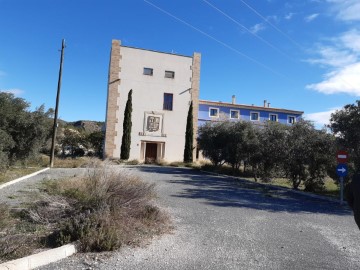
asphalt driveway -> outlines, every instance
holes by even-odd
[[[77,255],[39,269],[360,269],[360,233],[348,208],[332,202],[307,197],[289,192],[258,186],[251,183],[235,181],[230,178],[219,177],[195,171],[190,169],[149,166],[123,167],[117,166],[116,169],[129,171],[142,177],[146,181],[155,182],[158,195],[157,204],[163,208],[172,216],[175,228],[173,233],[154,239],[149,246],[138,248],[125,248],[109,257],[99,259]]]

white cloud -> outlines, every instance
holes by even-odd
[[[0,92],[11,93],[15,95],[15,96],[19,96],[23,94],[24,92],[23,90],[19,89],[0,89]]]
[[[345,49],[339,49],[335,47],[327,46],[318,46],[317,50],[317,54],[321,55],[320,56],[319,58],[310,59],[306,60],[310,63],[333,67],[342,67],[345,65],[352,64],[356,62],[358,57],[354,54]]]
[[[256,34],[260,31],[265,29],[266,28],[264,24],[263,23],[260,23],[256,24],[250,28],[251,33]]]
[[[271,16],[267,16],[266,19],[267,20],[269,21],[273,21],[273,23],[277,23],[281,20],[280,19],[277,15],[269,15]]]
[[[334,108],[327,111],[307,114],[304,115],[304,118],[307,120],[313,121],[315,125],[319,128],[323,127],[324,125],[328,125],[329,123],[331,114],[335,112],[336,110],[340,110],[342,108],[338,107],[340,108]]]
[[[360,96],[360,33],[357,29],[352,29],[331,40],[332,44],[327,46],[321,45],[316,48],[319,57],[314,59],[308,59],[307,61],[313,64],[318,64],[330,68],[324,76],[322,82],[306,85],[307,88],[323,93],[328,94],[345,93],[356,96]]]
[[[333,3],[334,5],[333,9],[338,19],[346,21],[355,21],[360,20],[360,4],[359,0],[328,0],[329,3]]]
[[[315,14],[312,14],[308,16],[307,15],[304,19],[306,22],[310,22],[316,19],[319,15],[318,13],[313,13]]]
[[[357,29],[353,29],[343,34],[340,38],[340,39],[346,48],[350,49],[354,52],[358,54],[360,54],[360,31],[357,30]]]
[[[330,72],[325,75],[325,79],[322,82],[308,85],[307,84],[306,88],[315,90],[322,93],[327,94],[345,93],[356,96],[360,96],[360,62],[354,64],[348,65],[336,71]]]
[[[292,17],[296,14],[291,12],[284,16],[285,19],[288,20],[292,19]]]

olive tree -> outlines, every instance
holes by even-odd
[[[351,158],[354,164],[356,170],[360,170],[360,107],[360,100],[356,100],[355,104],[349,104],[345,106],[331,115],[329,127],[336,136],[339,144],[346,148],[349,152]]]
[[[198,145],[201,150],[204,157],[207,158],[216,166],[222,165],[225,161],[225,154],[224,143],[228,137],[227,132],[228,127],[230,122],[206,122],[205,124],[199,127],[198,135]]]
[[[276,122],[269,121],[265,123],[264,127],[258,130],[259,144],[257,163],[258,162],[257,171],[262,180],[266,181],[270,180],[273,176],[282,176],[284,162],[286,161],[287,152],[288,144],[287,137],[289,133],[289,127],[283,124]]]
[[[332,134],[328,134],[325,130],[318,130],[312,129],[311,143],[311,151],[308,156],[308,169],[309,175],[304,183],[306,191],[311,191],[320,190],[324,189],[324,181],[327,176],[329,171],[334,171],[335,166],[336,162],[335,153],[336,151],[335,138]]]
[[[253,126],[251,123],[243,121],[236,122],[231,122],[227,124],[226,135],[226,139],[224,142],[224,159],[234,170],[239,168],[242,163],[248,162],[254,152],[255,152],[258,145],[258,140]]]
[[[333,163],[335,155],[335,150],[334,137],[326,132],[325,130],[316,130],[311,122],[302,120],[294,124],[289,130],[289,134],[287,138],[287,149],[286,162],[283,164],[288,178],[291,182],[294,189],[297,189],[303,181],[306,190],[311,191],[318,189],[322,189],[324,185],[324,181],[327,174],[328,169]]]
[[[45,111],[45,107],[43,105],[37,108],[33,112],[29,111],[30,104],[21,98],[16,98],[13,94],[9,93],[0,92],[0,125],[1,135],[0,146],[6,154],[2,154],[2,160],[6,155],[10,163],[20,160],[24,162],[29,158],[37,154],[51,134],[51,121],[49,118],[52,114],[54,110]]]

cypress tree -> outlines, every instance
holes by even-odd
[[[132,123],[131,119],[132,111],[132,89],[131,89],[128,94],[128,99],[126,103],[124,114],[123,129],[123,134],[122,138],[121,151],[120,158],[124,160],[128,160],[129,158],[130,151],[131,137],[131,131]]]
[[[193,162],[193,106],[192,102],[191,102],[188,113],[187,118],[186,130],[185,137],[184,159],[185,164],[186,163],[190,163]]]

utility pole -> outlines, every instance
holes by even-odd
[[[52,140],[51,152],[50,161],[50,168],[52,168],[54,164],[55,143],[57,128],[58,109],[60,96],[61,83],[62,75],[62,70],[64,55],[65,41],[66,40],[62,39],[62,45],[61,52],[60,65],[59,74],[57,91],[56,102],[55,112],[54,119],[53,131]]]

